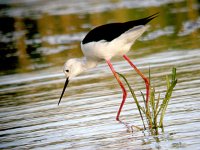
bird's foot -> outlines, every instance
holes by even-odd
[[[144,129],[135,125],[130,125],[129,123],[121,121],[120,119],[119,121],[118,119],[119,123],[123,124],[126,128],[128,133],[133,133],[135,131],[140,131]]]

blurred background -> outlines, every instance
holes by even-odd
[[[145,39],[148,42],[138,42],[134,48],[136,50],[153,45],[156,47],[161,46],[158,50],[158,48],[151,49],[153,53],[175,47],[187,49],[195,48],[199,48],[199,42],[196,41],[199,29],[199,5],[198,1],[192,0],[175,2],[170,0],[160,1],[153,0],[151,1],[140,1],[136,0],[130,1],[111,0],[111,1],[106,0],[100,1],[87,0],[84,2],[80,0],[60,0],[56,1],[40,0],[31,0],[27,1],[23,0],[5,0],[1,0],[0,23],[0,67],[1,75],[27,72],[44,69],[51,67],[62,66],[64,61],[71,57],[81,57],[82,53],[80,49],[80,40],[83,39],[87,32],[96,26],[111,22],[122,22],[134,19],[138,19],[152,14],[156,12],[160,12],[160,16],[150,23],[153,27],[149,29],[157,32]],[[147,52],[143,52],[143,55],[147,55]],[[163,43],[162,45],[157,43]]]
[[[171,148],[195,148],[200,147],[198,139],[200,136],[200,132],[199,128],[200,122],[199,116],[200,112],[199,102],[200,78],[200,0],[101,0],[58,0],[54,1],[44,0],[0,0],[0,7],[0,121],[1,125],[0,130],[0,148],[39,148],[43,147],[49,149],[52,145],[52,149],[67,148],[77,149],[81,147],[83,149],[94,149],[115,147],[120,149],[124,146],[130,149],[133,145],[137,148],[152,148],[166,146],[165,136],[159,144],[150,138],[150,143],[145,143],[143,137],[142,133],[135,133],[131,138],[135,140],[130,142],[130,134],[124,131],[125,127],[119,124],[115,121],[115,116],[121,101],[121,91],[110,71],[106,64],[104,63],[78,77],[71,82],[61,103],[61,106],[57,107],[57,103],[64,83],[65,78],[62,72],[62,68],[65,61],[70,58],[83,56],[80,47],[80,42],[89,30],[99,25],[112,22],[123,22],[146,17],[159,11],[159,16],[150,22],[150,27],[146,33],[135,43],[128,55],[144,74],[148,75],[148,68],[151,67],[152,79],[160,91],[163,92],[165,87],[165,75],[170,74],[171,69],[174,65],[177,69],[179,82],[174,95],[174,99],[169,108],[167,119],[168,132],[173,134],[173,140],[166,143]],[[122,58],[116,58],[112,61],[116,70],[126,75],[132,83],[136,91],[145,90],[144,83]],[[140,119],[129,95],[127,103],[122,114],[122,118],[139,126]]]

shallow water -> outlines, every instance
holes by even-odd
[[[119,0],[113,1],[105,0],[100,2],[89,0],[84,1],[77,0],[39,1],[35,0],[28,2],[20,1],[1,1],[0,18],[0,100],[0,149],[123,149],[199,149],[200,145],[200,92],[200,52],[200,18],[199,11],[200,5],[199,1],[169,0],[158,1],[154,0],[142,1]],[[151,22],[149,30],[135,43],[128,55],[144,74],[148,75],[149,65],[151,69],[152,82],[161,93],[165,93],[165,76],[170,74],[173,66],[177,68],[178,83],[173,94],[164,120],[165,132],[157,137],[149,136],[149,134],[135,129],[132,131],[123,124],[116,122],[115,117],[122,98],[121,90],[108,67],[104,61],[96,67],[73,79],[70,83],[59,107],[57,103],[62,90],[65,78],[62,72],[62,67],[67,58],[82,57],[79,43],[89,30],[95,26],[110,22],[125,21],[147,16],[156,12],[160,12],[160,16]],[[145,86],[142,80],[122,58],[114,58],[112,62],[116,70],[126,76],[139,96],[140,91],[145,92]],[[142,123],[130,93],[121,114],[121,119],[128,124],[142,127]]]

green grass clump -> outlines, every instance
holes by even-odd
[[[164,133],[164,127],[163,122],[166,110],[170,100],[172,93],[177,82],[176,75],[176,68],[173,68],[172,71],[171,80],[169,76],[166,76],[166,86],[167,88],[165,96],[162,100],[159,93],[156,93],[155,87],[154,87],[150,85],[150,93],[149,102],[146,102],[144,94],[141,91],[141,93],[143,100],[144,105],[141,105],[136,96],[134,91],[131,87],[127,79],[122,74],[118,73],[124,80],[128,86],[129,89],[136,104],[145,130],[148,128],[153,135],[158,135],[159,133],[159,128],[161,128]],[[149,81],[150,79],[150,70],[149,72]]]

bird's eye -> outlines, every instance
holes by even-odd
[[[64,70],[68,73],[70,71],[68,70]]]

